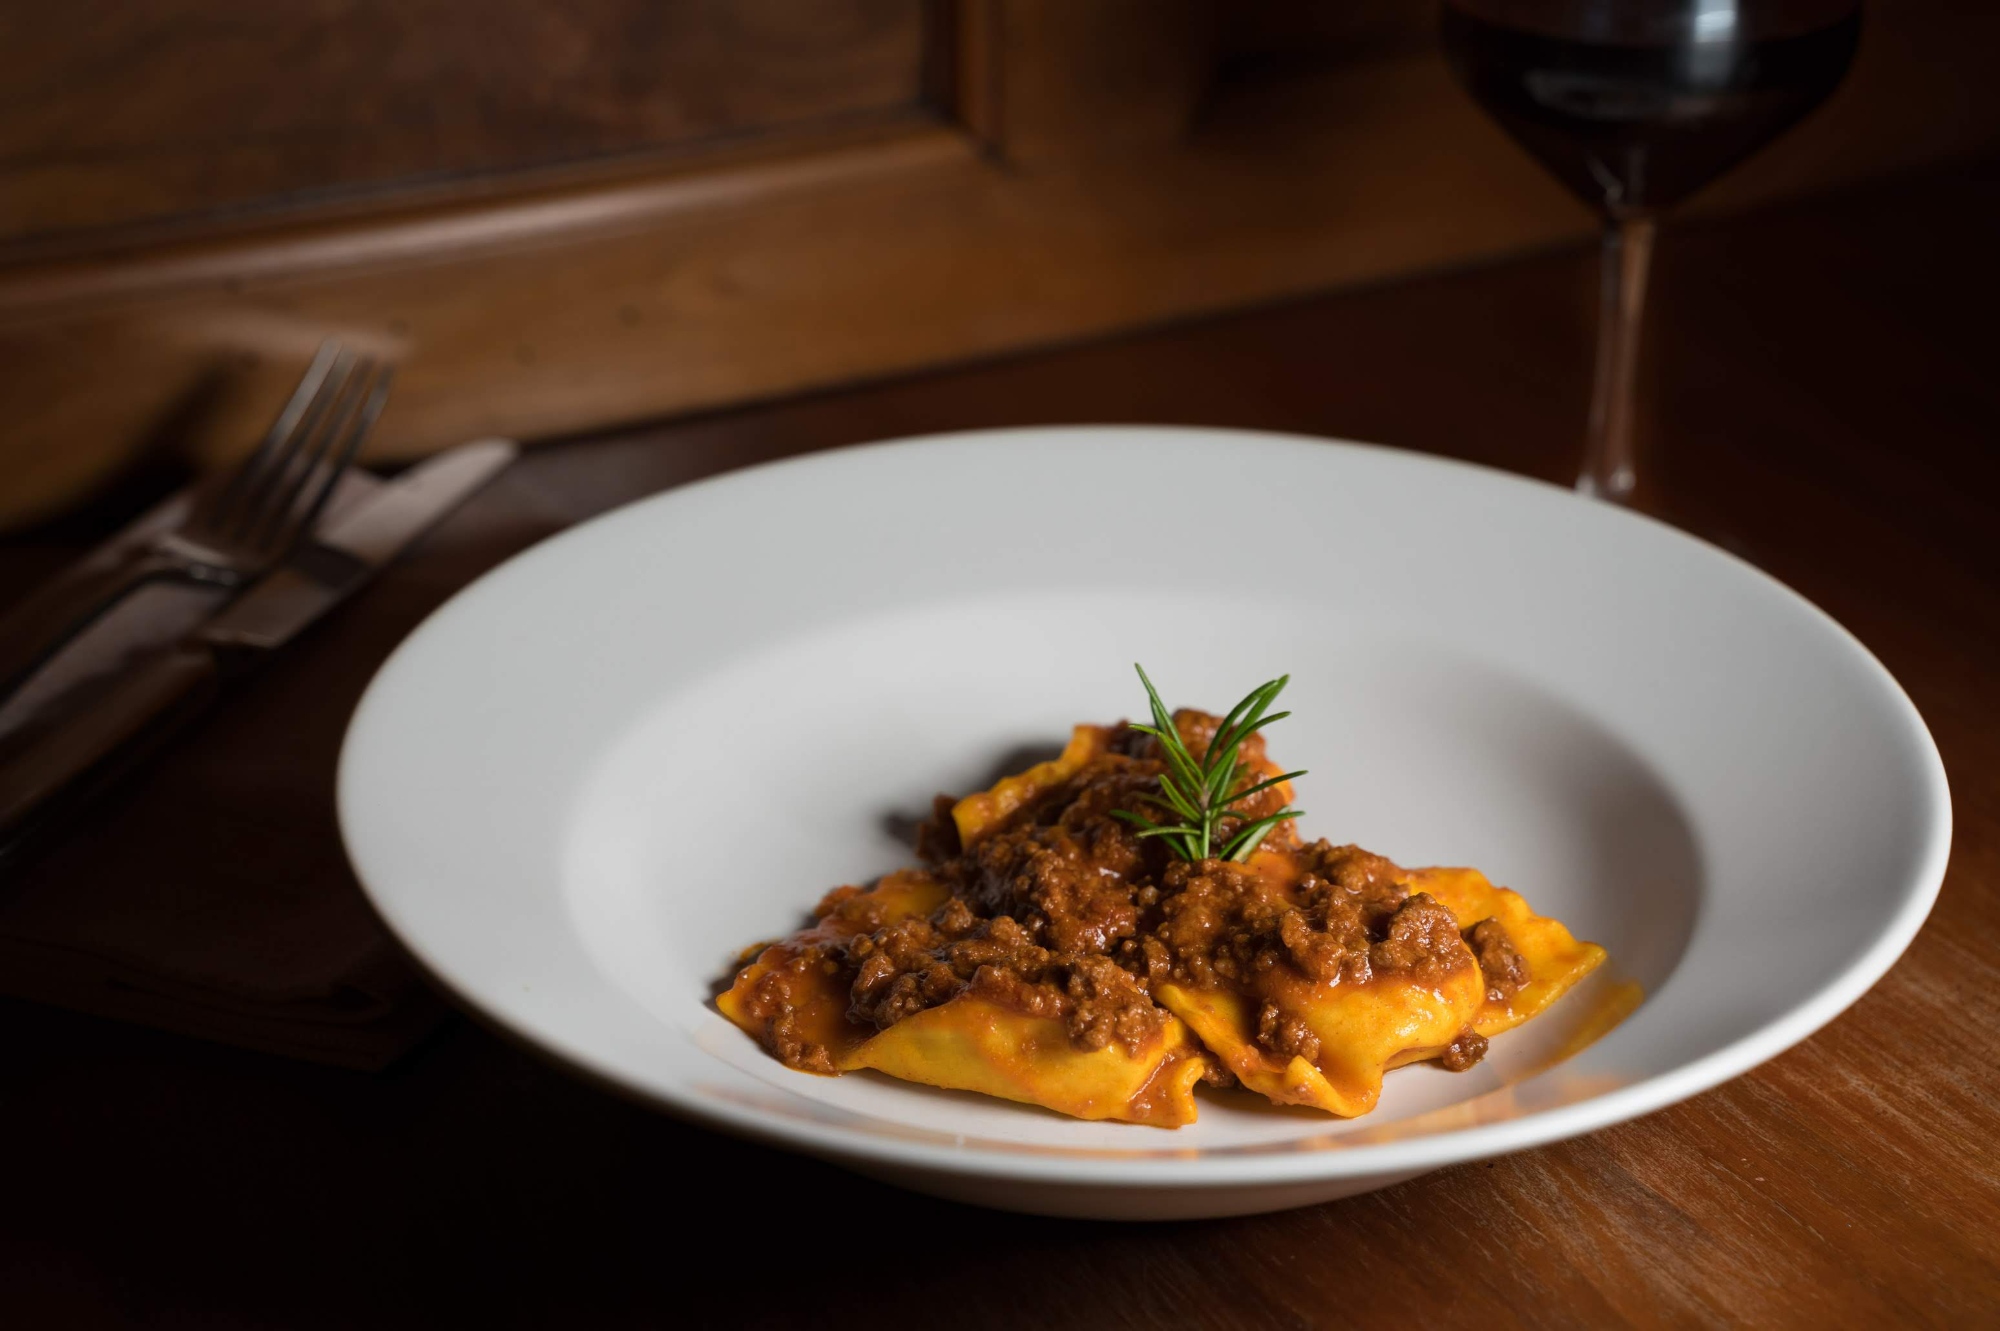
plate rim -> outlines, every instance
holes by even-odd
[[[1392,457],[1397,465],[1477,475],[1483,483],[1524,488],[1568,503],[1601,504],[1550,482],[1484,464],[1386,445],[1294,433],[1223,427],[1133,424],[1067,424],[947,431],[839,446],[756,463],[635,497],[535,542],[459,588],[404,637],[373,674],[344,731],[336,772],[336,815],[344,850],[367,901],[423,973],[490,1030],[605,1089],[737,1137],[892,1171],[931,1172],[1060,1187],[1211,1188],[1406,1175],[1565,1140],[1655,1112],[1729,1081],[1806,1040],[1848,1009],[1893,967],[1920,931],[1939,895],[1949,860],[1954,822],[1948,777],[1934,739],[1902,684],[1850,630],[1803,594],[1739,555],[1653,516],[1630,509],[1602,509],[1654,528],[1776,591],[1854,656],[1894,709],[1919,761],[1923,805],[1930,814],[1916,861],[1885,930],[1784,1014],[1710,1053],[1616,1090],[1522,1116],[1382,1142],[1310,1144],[1255,1153],[1189,1147],[1184,1155],[1026,1144],[933,1142],[748,1111],[733,1113],[680,1087],[647,1083],[582,1051],[561,1047],[513,1021],[443,966],[364,870],[353,792],[374,724],[399,663],[467,594],[633,510],[721,487],[753,485],[774,470],[846,466],[854,457],[1026,436],[1179,436],[1216,442],[1237,440]]]

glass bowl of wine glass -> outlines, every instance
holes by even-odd
[[[1860,0],[1444,0],[1440,35],[1454,75],[1477,102],[1560,181],[1600,212],[1604,222],[1602,294],[1591,413],[1579,490],[1619,502],[1635,484],[1632,386],[1652,243],[1658,216],[1747,158],[1808,114],[1837,88],[1857,49],[1861,24]]]

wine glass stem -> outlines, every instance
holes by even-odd
[[[1621,503],[1630,495],[1636,477],[1633,440],[1634,376],[1655,224],[1649,215],[1612,220],[1604,231],[1602,246],[1601,301],[1592,399],[1584,467],[1576,486],[1581,493]]]

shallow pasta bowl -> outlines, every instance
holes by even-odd
[[[945,1196],[1014,1209],[1107,1217],[1216,1216],[1305,1204],[1608,1126],[1703,1091],[1802,1040],[1857,999],[1902,953],[1933,903],[1948,853],[1950,808],[1941,762],[1917,712],[1881,665],[1825,614],[1745,563],[1648,519],[1502,473],[1391,450],[1223,430],[1074,428],[1003,431],[870,446],[744,471],[640,501],[548,541],[481,579],[436,613],[386,662],[352,720],[338,779],[342,833],[369,897],[408,948],[466,1004],[574,1067],[704,1123]],[[1084,721],[1137,714],[1135,659],[1177,704],[1224,707],[1257,680],[1292,672],[1274,755],[1298,768],[1304,835],[1359,843],[1408,865],[1472,864],[1610,951],[1607,966],[1467,1072],[1396,1070],[1373,1114],[1346,1122],[1221,1091],[1181,1130],[1074,1121],[1031,1108],[859,1074],[821,1079],[776,1064],[717,1012],[712,999],[744,945],[791,931],[823,891],[907,864],[906,828],[938,791],[965,792]]]

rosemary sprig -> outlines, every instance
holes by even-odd
[[[1241,772],[1240,749],[1249,735],[1290,715],[1289,711],[1272,714],[1268,711],[1288,682],[1288,675],[1264,683],[1239,702],[1225,717],[1198,763],[1191,754],[1143,667],[1135,665],[1149,698],[1153,724],[1133,723],[1131,728],[1154,737],[1168,769],[1159,777],[1159,793],[1140,796],[1179,821],[1157,822],[1131,810],[1116,810],[1113,815],[1140,827],[1139,837],[1160,837],[1181,858],[1194,861],[1216,858],[1244,862],[1278,824],[1300,817],[1302,811],[1289,808],[1242,824],[1225,842],[1219,832],[1225,818],[1239,817],[1232,805],[1306,773],[1302,770],[1285,773],[1237,791],[1234,787]]]

